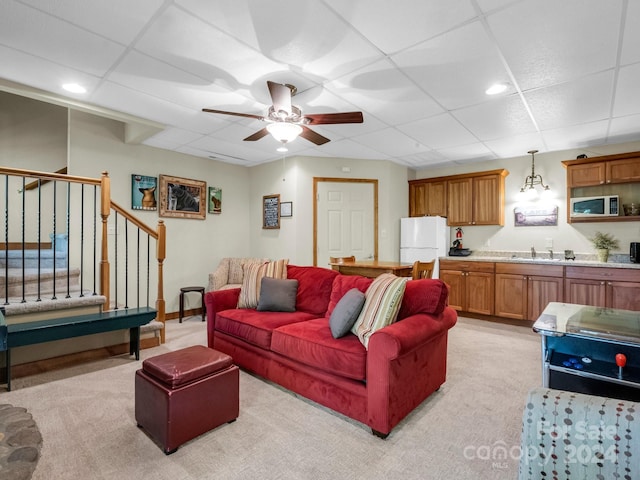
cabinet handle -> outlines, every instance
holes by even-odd
[[[608,287],[609,286],[612,286],[612,283],[611,282],[607,282]]]
[[[606,282],[602,281],[601,280],[600,285],[605,285],[605,283]]]

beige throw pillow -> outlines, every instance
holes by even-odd
[[[260,289],[262,278],[267,277],[279,279],[287,279],[287,272],[288,258],[275,261],[262,263],[251,263],[243,265],[244,271],[244,275],[240,294],[237,307],[240,308],[256,308],[258,304],[260,296]]]

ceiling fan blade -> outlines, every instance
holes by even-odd
[[[281,111],[286,112],[286,116],[290,115],[292,111],[291,104],[291,90],[288,86],[269,81],[267,81],[268,86],[270,94],[272,99],[274,111],[277,113]]]
[[[245,138],[244,141],[255,141],[260,139],[264,137],[269,134],[268,129],[264,128]]]
[[[251,114],[247,114],[235,112],[224,111],[212,109],[208,109],[204,108],[202,110],[203,112],[230,115],[251,118],[256,119],[264,121],[265,120],[263,116]]]
[[[313,114],[305,114],[304,118],[308,120],[310,125],[333,124],[358,123],[363,123],[363,116],[362,112],[346,112],[342,113],[335,113]]]
[[[304,125],[302,126],[303,131],[298,135],[313,143],[317,145],[323,145],[331,140],[315,132]]]

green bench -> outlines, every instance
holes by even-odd
[[[156,317],[156,310],[148,307],[132,308],[60,318],[13,324],[7,325],[4,317],[0,311],[0,351],[6,351],[6,363],[7,391],[11,390],[10,352],[11,348],[81,336],[125,329],[129,328],[130,334],[129,354],[139,360],[140,336],[140,327],[148,323]]]

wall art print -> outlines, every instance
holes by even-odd
[[[206,182],[202,181],[166,175],[160,175],[160,216],[167,217],[200,219],[204,221],[206,214]]]
[[[157,211],[157,177],[134,174],[131,177],[131,189],[132,193],[131,208],[134,210],[138,210]]]
[[[217,187],[209,187],[208,192],[208,213],[213,214],[220,214],[222,211],[222,192],[221,188]]]
[[[539,205],[527,205],[525,206],[519,206],[514,208],[514,224],[516,227],[521,226],[556,226],[558,223],[558,206],[553,206],[549,205],[545,206]]]

